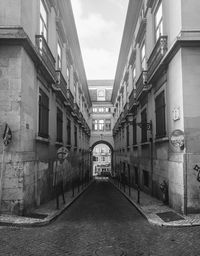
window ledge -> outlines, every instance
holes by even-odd
[[[36,140],[37,142],[46,143],[50,143],[50,140],[47,138],[42,137],[40,136],[36,136]]]
[[[162,138],[158,138],[153,141],[156,143],[168,142],[169,140],[169,138],[168,137],[164,137]]]
[[[138,145],[137,144],[133,144],[133,148],[138,148]]]

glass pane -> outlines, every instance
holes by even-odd
[[[158,26],[162,18],[162,2],[159,6],[155,15],[155,19],[156,27]]]
[[[47,24],[47,12],[45,8],[42,0],[40,2],[40,14],[45,24],[46,26]]]

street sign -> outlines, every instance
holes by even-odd
[[[65,147],[60,147],[57,151],[57,156],[60,155],[62,155],[62,159],[66,159],[68,156],[69,152],[67,148]]]
[[[170,143],[171,147],[174,152],[181,152],[184,148],[184,142],[185,138],[184,133],[182,130],[177,129],[173,131],[170,136]]]

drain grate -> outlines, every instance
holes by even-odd
[[[105,247],[100,247],[100,248],[96,250],[94,255],[97,256],[126,256],[126,254],[121,248],[117,248],[112,246],[107,246]]]
[[[170,212],[157,213],[158,216],[165,222],[169,222],[174,221],[183,220],[185,219],[181,216],[175,213],[176,212],[168,211]]]

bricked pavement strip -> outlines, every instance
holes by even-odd
[[[20,227],[0,227],[0,255],[5,256],[9,255],[14,256],[40,255],[43,256],[59,255],[80,256],[93,256],[104,255],[109,256],[116,255],[138,256],[142,255],[147,256],[200,256],[200,227],[189,227],[175,228],[150,225],[147,221],[129,201],[117,190],[108,182],[103,182],[99,181],[94,183],[61,215],[53,222],[46,226],[30,228]]]
[[[161,201],[152,196],[141,191],[140,192],[140,203],[136,202],[138,201],[138,191],[135,189],[131,187],[129,191],[129,186],[125,185],[125,190],[123,185],[120,186],[118,182],[116,180],[110,179],[109,181],[129,200],[141,213],[151,224],[162,226],[175,227],[200,226],[200,214],[193,214],[183,215],[170,208],[170,207],[166,205]],[[177,217],[180,216],[180,220],[166,222],[160,218],[157,214],[164,213],[170,213],[168,212],[174,213]]]

